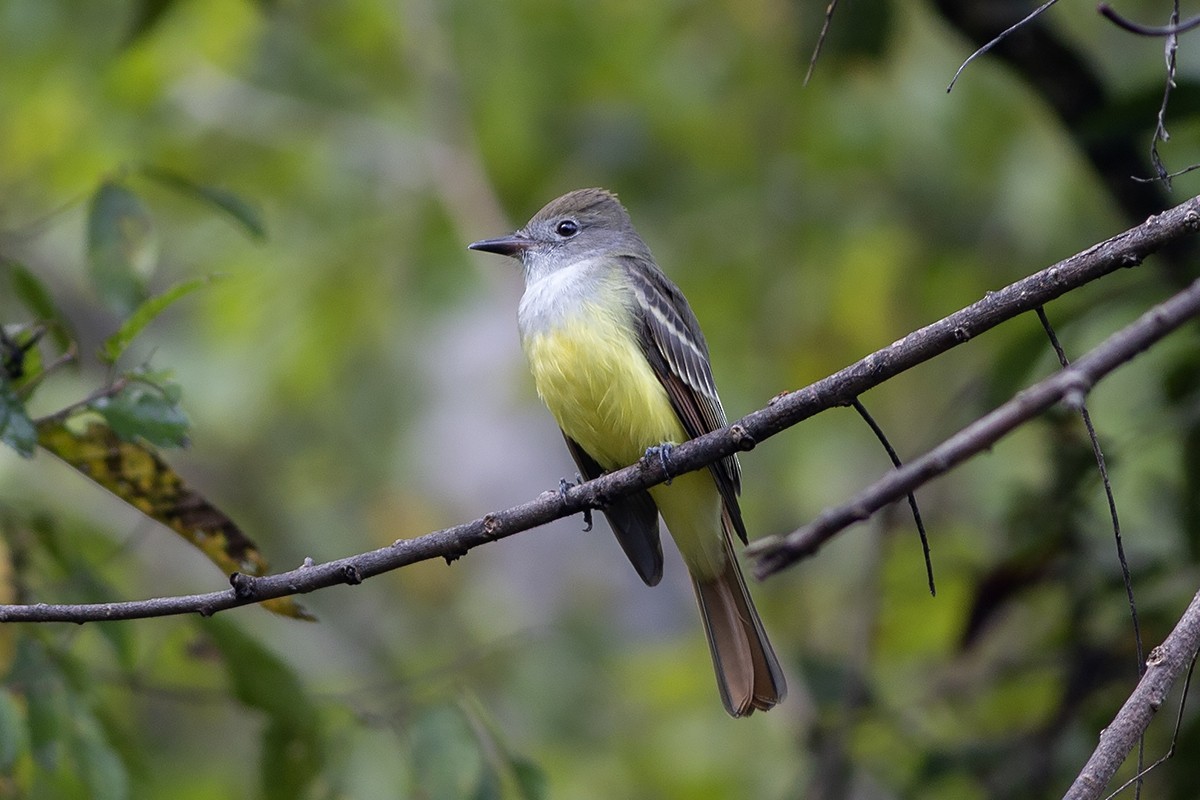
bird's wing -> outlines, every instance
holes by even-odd
[[[654,586],[661,580],[663,569],[663,559],[658,522],[658,509],[649,493],[644,491],[610,502],[602,509],[621,547],[639,575],[647,585]],[[603,474],[604,470],[581,446],[563,432],[566,444],[584,479],[591,480]]]
[[[707,346],[697,320],[681,291],[656,267],[639,258],[625,262],[637,299],[636,308],[641,346],[656,375],[666,390],[675,411],[688,434],[693,438],[726,426],[726,420],[711,371]],[[725,509],[734,530],[744,543],[747,538],[737,499],[740,488],[740,469],[736,456],[729,456],[710,466],[724,502]]]

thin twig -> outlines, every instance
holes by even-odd
[[[1157,177],[1169,191],[1171,187],[1171,178],[1158,150],[1159,142],[1166,143],[1170,138],[1165,121],[1169,99],[1175,84],[1178,37],[1177,32],[1171,32],[1166,36],[1164,48],[1166,67],[1166,77],[1164,90],[1150,147],[1150,155],[1153,168]],[[1178,0],[1174,0],[1171,21],[1173,26],[1178,24],[1180,12]]]
[[[842,505],[823,511],[814,521],[791,534],[760,539],[747,548],[747,553],[757,561],[755,573],[760,579],[775,573],[798,560],[813,554],[830,538],[855,523],[866,519],[881,508],[989,447],[1025,422],[1060,402],[1075,407],[1098,381],[1200,312],[1200,283],[1200,278],[1182,291],[1146,312],[1134,322],[1112,335],[1073,365],[1034,385],[1003,405],[966,427],[926,454],[889,473]]]
[[[838,0],[830,0],[826,9],[823,24],[812,54],[809,63],[802,85],[807,86],[813,74],[817,62],[827,37],[838,2]]]
[[[1137,664],[1139,677],[1144,671],[1143,644],[1130,570],[1124,549],[1120,523],[1114,495],[1105,460],[1092,419],[1085,403],[1080,402],[1079,411],[1089,437],[1106,497],[1117,552],[1127,596],[1135,639]],[[1046,315],[1043,307],[1039,307],[1036,311],[1055,351],[1062,369],[1070,368],[1070,363]]]
[[[1166,177],[1172,179],[1191,172],[1200,168],[1200,164],[1194,164],[1185,168],[1168,173]],[[1130,176],[1131,180],[1140,183],[1152,183],[1157,182],[1161,179],[1158,177],[1149,178],[1134,176]]]
[[[961,73],[971,62],[989,51],[1009,35],[1047,10],[1057,2],[1057,0],[1047,0],[1044,3],[1024,18],[1007,29],[970,55],[958,68],[947,88],[947,93],[951,92]]]
[[[1079,412],[1089,437],[1107,501],[1117,553],[1127,597],[1135,640],[1137,675],[1141,676],[1145,671],[1143,644],[1131,575],[1123,545],[1119,518],[1114,495],[1104,456],[1086,402],[1080,401]],[[1063,369],[1070,368],[1070,362],[1042,306],[1036,312]],[[1144,762],[1144,739],[1138,739],[1138,772],[1141,772]],[[1140,797],[1142,782],[1139,777],[1135,797]]]
[[[803,389],[777,396],[768,405],[727,427],[675,446],[670,457],[673,475],[699,469],[735,453],[753,448],[756,444],[824,410],[845,405],[868,390],[909,369],[931,359],[1012,318],[1119,269],[1135,266],[1164,245],[1200,232],[1200,197],[1195,197],[1123,233],[997,291]],[[653,457],[562,492],[548,491],[534,500],[455,527],[398,542],[388,547],[283,573],[251,579],[237,575],[234,590],[118,603],[71,605],[0,605],[0,621],[85,621],[140,618],[189,613],[209,614],[267,599],[310,592],[333,585],[349,584],[417,562],[435,558],[458,559],[470,549],[638,492],[668,479],[660,460]]]
[[[1162,27],[1146,26],[1123,17],[1106,3],[1100,3],[1097,9],[1101,14],[1118,26],[1127,31],[1136,34],[1149,37],[1164,37],[1173,36],[1190,31],[1200,26],[1200,16],[1194,17],[1182,23],[1174,22],[1170,25]],[[1177,21],[1177,16],[1172,18]]]
[[[929,545],[926,531],[914,493],[910,492],[907,496],[908,501],[920,539],[927,576],[928,585],[931,595],[936,597],[936,589]],[[852,402],[854,408],[871,429],[887,453],[894,467],[901,467],[902,463],[884,432],[859,398],[855,398]]]
[[[41,425],[62,422],[77,412],[89,406],[97,400],[114,397],[126,388],[129,382],[127,377],[119,377],[109,385],[101,387],[92,392],[86,397],[63,408],[35,420],[36,425]]]

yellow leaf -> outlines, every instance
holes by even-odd
[[[148,516],[173,530],[198,549],[227,574],[237,572],[256,577],[268,574],[268,564],[256,546],[231,519],[192,488],[150,448],[143,444],[123,441],[105,424],[91,421],[81,433],[74,432],[58,421],[38,423],[38,441],[40,445],[98,484]],[[275,613],[300,619],[313,619],[291,596],[264,601],[260,605]]]

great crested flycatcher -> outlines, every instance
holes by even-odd
[[[539,394],[561,428],[572,456],[586,479],[634,463],[651,447],[684,441],[724,426],[726,421],[713,378],[705,339],[684,294],[662,273],[615,194],[594,187],[571,192],[549,203],[519,230],[508,236],[475,242],[469,248],[519,258],[526,285],[517,316],[521,339]],[[657,519],[660,512],[689,570],[704,623],[721,696],[728,713],[736,717],[775,706],[787,693],[783,674],[746,587],[732,547],[732,536],[747,539],[737,500],[741,469],[732,455],[705,469],[677,476],[670,482],[611,503],[604,512],[623,550],[646,585],[657,585],[664,567]]]

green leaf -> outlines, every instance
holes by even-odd
[[[322,737],[320,716],[298,676],[282,659],[236,627],[220,619],[207,619],[201,625],[210,635],[221,653],[237,699],[246,705],[264,712],[272,719],[264,732],[260,762],[264,796],[272,800],[304,796],[306,790],[319,773],[325,761],[325,749]]]
[[[101,541],[97,531],[85,529],[85,533],[70,534],[52,517],[37,517],[32,522],[31,527],[49,560],[58,571],[58,578],[69,581],[68,595],[61,600],[69,602],[94,603],[112,602],[121,598],[121,593],[112,587],[99,572],[98,565],[104,563],[104,556],[111,556],[111,552],[106,549],[91,551],[82,548],[74,537],[91,533],[90,541]],[[95,622],[96,629],[109,643],[121,666],[132,674],[136,661],[136,645],[131,627],[116,621]],[[58,667],[68,676],[73,663],[59,657]],[[41,570],[43,578],[49,578],[50,569],[48,565]]]
[[[421,795],[432,800],[449,800],[453,798],[482,796],[487,797],[497,776],[483,774],[490,769],[481,752],[476,738],[467,721],[459,710],[450,706],[437,706],[427,710],[414,720],[408,727],[413,765]]]
[[[534,762],[520,758],[511,758],[510,765],[523,799],[526,800],[543,800],[549,796],[547,775],[544,770]]]
[[[152,387],[137,384],[126,387],[114,397],[102,397],[92,402],[89,407],[101,414],[111,428],[122,440],[131,441],[142,439],[154,445],[164,447],[181,447],[187,444],[188,419],[177,403],[177,394],[173,399],[169,394]]]
[[[291,718],[298,723],[315,724],[317,715],[305,688],[292,668],[273,652],[232,624],[218,618],[202,620],[202,627],[209,634],[220,651],[233,686],[234,695],[245,705],[262,710],[272,717]]]
[[[8,378],[0,374],[0,441],[16,450],[23,457],[32,458],[37,444],[37,434],[33,424],[25,409],[24,404],[15,392]]]
[[[103,728],[91,714],[83,709],[76,709],[75,719],[76,737],[76,753],[83,779],[88,791],[88,797],[94,800],[123,800],[130,795],[129,779],[125,765],[106,736]]]
[[[34,274],[22,265],[10,261],[7,266],[15,294],[24,304],[31,311],[37,316],[39,322],[46,323],[58,347],[64,351],[70,346],[71,340],[67,323],[45,286]]]
[[[182,175],[150,166],[144,166],[141,173],[169,188],[201,201],[225,214],[238,223],[249,236],[260,241],[266,239],[266,229],[259,210],[238,195],[225,189],[197,183]]]
[[[87,251],[93,284],[103,301],[118,312],[129,313],[145,299],[144,282],[156,266],[158,245],[152,218],[148,210],[137,196],[122,185],[107,181],[102,183],[92,198],[89,210]]]
[[[28,747],[29,737],[24,715],[13,696],[8,691],[0,691],[0,774],[8,773],[18,756]]]
[[[519,759],[506,759],[497,765],[485,759],[471,800],[542,800],[547,797],[546,780],[544,772],[535,764],[527,760]]]
[[[316,778],[324,761],[320,737],[315,727],[296,725],[293,721],[276,717],[264,730],[260,758],[263,796],[269,800],[289,800],[305,796],[308,788]]]
[[[175,5],[175,0],[141,0],[135,4],[134,18],[126,39],[125,47],[131,46],[151,32],[165,13]]]
[[[203,277],[177,284],[161,294],[146,300],[126,319],[117,332],[108,338],[104,343],[101,354],[102,359],[110,364],[115,363],[133,340],[150,322],[176,301],[211,282],[214,277]]]
[[[470,722],[481,753],[486,754],[474,795],[475,800],[486,800],[493,798],[509,800],[540,800],[547,796],[546,779],[543,771],[533,762],[510,753],[500,729],[488,718],[482,705],[474,695],[468,694],[459,699],[459,710]]]
[[[501,779],[497,772],[485,761],[480,771],[479,779],[471,796],[473,800],[504,800],[503,788]]]
[[[20,687],[25,703],[26,723],[34,758],[43,767],[51,767],[60,757],[66,722],[63,681],[57,665],[47,656],[43,644],[29,636],[18,640],[16,657],[6,681],[9,686]]]

